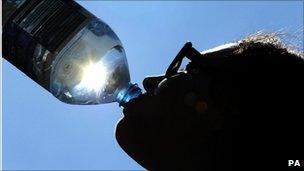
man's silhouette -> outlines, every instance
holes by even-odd
[[[304,67],[303,53],[296,53],[281,43],[275,35],[264,35],[251,36],[234,44],[225,45],[203,53],[198,57],[203,60],[191,61],[184,71],[166,78],[163,76],[146,78],[143,83],[147,92],[126,104],[123,111],[124,117],[117,126],[116,135],[118,142],[128,155],[148,170],[247,170],[251,168],[262,170],[267,168],[286,167],[288,159],[303,159],[303,137],[304,125],[302,117],[304,113],[303,89]]]

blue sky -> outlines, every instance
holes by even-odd
[[[268,32],[282,30],[292,34],[297,34],[302,39],[300,30],[303,29],[303,2],[299,1],[288,2],[264,1],[244,2],[238,1],[228,2],[194,1],[190,2],[182,1],[172,1],[158,2],[146,1],[142,2],[136,1],[129,2],[125,1],[79,1],[79,3],[111,26],[120,38],[125,48],[129,64],[130,72],[132,81],[140,84],[145,76],[149,75],[162,74],[176,54],[186,41],[192,41],[194,46],[201,51],[227,42],[234,41],[261,30]],[[69,105],[62,103],[7,62],[3,60],[3,145],[3,169],[41,170],[72,169],[77,170],[133,170],[144,169],[135,162],[120,148],[115,139],[114,134],[116,124],[122,116],[121,110],[116,103],[91,106],[83,106]]]

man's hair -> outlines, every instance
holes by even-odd
[[[258,90],[275,89],[278,87],[285,88],[280,91],[287,91],[287,89],[290,84],[295,87],[300,83],[304,73],[304,57],[303,50],[289,43],[285,43],[283,40],[284,34],[280,33],[264,33],[258,32],[258,33],[250,35],[243,39],[232,44],[232,45],[217,51],[213,51],[206,53],[203,52],[203,58],[207,58],[209,63],[219,70],[218,76],[222,78],[225,86],[228,86],[225,83],[231,84],[229,89],[225,92],[230,92],[233,94],[238,92],[244,88],[249,91],[255,92]],[[263,92],[257,91],[258,95]],[[244,96],[247,97],[248,93]],[[236,91],[230,91],[234,89]],[[241,97],[244,92],[242,92]]]
[[[285,95],[289,98],[298,92],[302,90],[301,84],[304,72],[304,55],[302,49],[290,44],[286,43],[282,40],[283,34],[277,33],[256,33],[245,38],[245,39],[238,41],[236,46],[233,48],[232,53],[226,53],[229,55],[223,58],[223,63],[218,67],[224,72],[221,72],[224,78],[228,82],[239,84],[240,87],[234,87],[238,89],[231,92],[237,92],[241,90],[241,97],[250,98],[260,96],[268,97],[269,94],[269,101],[272,97],[276,98],[276,95],[270,96],[270,94],[276,91]],[[212,53],[209,57],[212,58]],[[261,102],[264,99],[261,97]]]
[[[288,40],[295,39],[291,37],[298,37],[289,35],[286,33],[274,32],[276,33],[270,33],[258,32],[256,33],[248,36],[239,42],[243,49],[249,46],[259,46],[270,47],[274,48],[278,50],[284,51],[290,54],[292,54],[299,57],[303,59],[304,58],[303,49],[303,40],[298,41],[298,44],[302,44],[302,47],[301,45],[293,44]]]

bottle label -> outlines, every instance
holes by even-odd
[[[77,33],[87,25],[94,16],[74,1],[70,0],[27,0],[20,5],[17,9],[10,17],[3,27],[3,57],[23,72],[32,79],[45,88],[49,89],[50,70],[53,61],[56,56]]]
[[[44,47],[51,52],[58,52],[75,34],[88,23],[88,19],[90,18],[90,14],[83,10],[83,11],[72,8],[75,7],[76,3],[70,3],[66,1],[62,0],[32,0],[20,7],[20,10],[16,16],[12,21],[16,24],[29,34]]]

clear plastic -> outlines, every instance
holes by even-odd
[[[108,25],[102,21],[96,18],[93,18],[86,27],[85,27],[74,37],[56,57],[52,65],[50,80],[50,92],[61,101],[72,104],[93,104],[108,103],[116,101],[119,91],[127,89],[130,85],[130,77],[124,49],[118,37]]]

